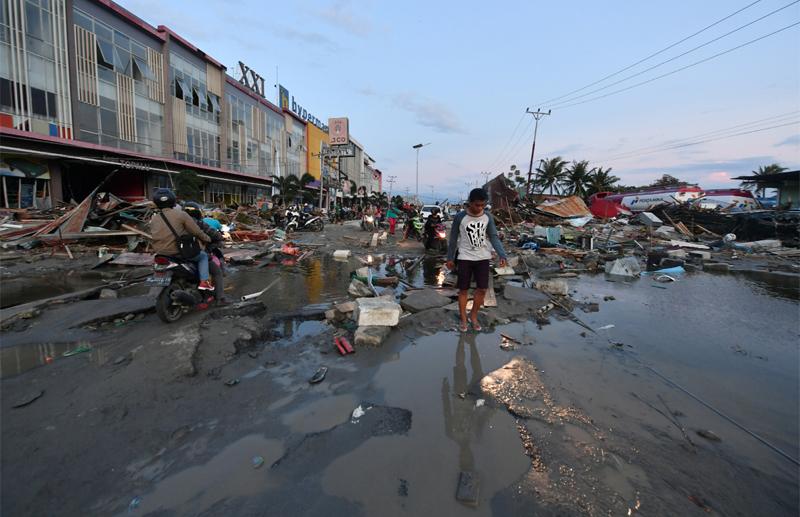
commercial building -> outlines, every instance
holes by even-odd
[[[292,106],[279,107],[264,98],[264,80],[253,72],[239,80],[228,75],[225,66],[165,26],[154,27],[110,0],[3,0],[0,9],[0,207],[43,207],[62,200],[80,200],[103,182],[103,189],[130,200],[148,197],[154,188],[173,185],[181,174],[196,176],[204,203],[253,203],[272,194],[272,176],[311,174],[318,179],[332,166],[319,160],[320,149],[327,145],[327,130],[318,119]],[[365,179],[356,173],[352,178],[363,186]],[[361,157],[340,162],[362,162]]]

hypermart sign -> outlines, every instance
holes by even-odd
[[[279,85],[279,101],[281,108],[290,110],[302,119],[313,124],[324,131],[328,132],[328,126],[297,103],[292,95],[291,98],[288,91],[283,85]]]

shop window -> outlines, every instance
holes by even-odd
[[[97,60],[98,66],[111,70],[114,69],[113,61],[114,51],[113,45],[106,41],[96,38],[97,56]]]
[[[133,59],[133,76],[135,80],[141,81],[145,80],[155,81],[156,77],[155,76],[145,61],[139,58],[135,57]]]

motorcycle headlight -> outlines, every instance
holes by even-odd
[[[370,223],[374,222],[374,217],[372,216],[367,216],[366,219],[366,221]]]
[[[437,233],[438,238],[444,239],[446,236],[446,232],[442,231],[438,232]]]

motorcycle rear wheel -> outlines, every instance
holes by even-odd
[[[171,296],[172,292],[180,288],[175,284],[171,284],[162,290],[157,299],[156,304],[156,312],[159,318],[166,323],[173,323],[181,318],[183,314],[183,307],[173,301]]]

